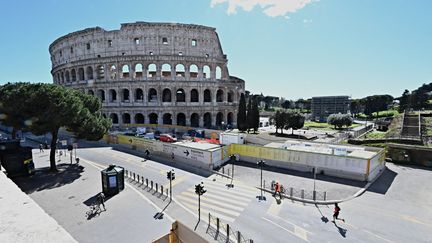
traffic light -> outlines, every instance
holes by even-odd
[[[171,173],[173,172],[169,171],[167,173],[167,179],[171,180],[169,179],[171,179],[171,175],[173,175]]]
[[[203,186],[201,186],[200,196],[201,195],[203,195],[206,191],[206,189],[205,191]]]
[[[171,172],[171,179],[174,180],[175,178],[175,173],[173,172]]]
[[[201,185],[199,184],[197,185],[195,185],[195,192],[196,194],[200,194],[201,190]]]

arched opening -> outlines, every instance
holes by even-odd
[[[185,77],[185,69],[184,65],[180,64],[177,64],[175,68],[176,73],[176,77]]]
[[[106,118],[107,118],[106,114],[102,114],[103,117]]]
[[[162,97],[162,102],[171,102],[172,98],[171,100],[171,93],[170,89],[167,88],[163,90]]]
[[[163,124],[173,125],[172,124],[172,115],[169,113],[165,113],[163,116]]]
[[[150,88],[152,89],[149,89],[148,94],[148,102],[157,102],[157,92],[154,88]]]
[[[75,69],[72,69],[71,74],[72,78],[71,76],[73,82],[76,81],[76,73]]]
[[[122,78],[128,78],[129,76],[130,71],[129,70],[129,66],[127,65],[123,65],[122,67],[122,71],[121,75],[122,73]]]
[[[114,89],[110,89],[109,92],[109,102],[116,102],[117,100],[117,93]]]
[[[228,125],[232,125],[233,123],[234,116],[232,112],[229,112],[227,116],[227,123]]]
[[[222,71],[220,67],[218,65],[216,68],[216,79],[221,79],[222,77]]]
[[[190,77],[193,78],[197,78],[198,76],[198,69],[197,65],[193,64],[190,66],[190,68],[189,73],[190,71]]]
[[[233,91],[229,91],[227,97],[228,95],[227,100],[229,102],[233,102],[234,100],[234,92]]]
[[[208,112],[204,114],[204,127],[207,128],[211,128],[212,124],[211,114]]]
[[[191,126],[194,127],[199,127],[199,115],[197,113],[193,113],[191,116],[190,123],[191,121]]]
[[[211,91],[208,89],[207,88],[204,92],[204,102],[211,102]]]
[[[65,81],[64,72],[61,72],[61,79],[62,83]]]
[[[166,78],[172,77],[171,76],[171,65],[169,64],[163,64],[162,67],[161,73],[161,77]]]
[[[105,100],[105,91],[103,90],[98,90],[98,96],[101,100],[103,103]]]
[[[147,77],[156,77],[156,75],[157,69],[156,64],[149,64],[147,70]]]
[[[184,113],[180,113],[178,114],[177,115],[177,125],[182,126],[186,126],[186,115]]]
[[[117,72],[115,64],[114,66],[113,64],[110,68],[110,78],[112,79],[116,79],[117,77]]]
[[[97,65],[96,76],[97,74],[97,79],[100,80],[104,79],[105,77],[105,70],[104,65],[99,65],[98,67]]]
[[[203,77],[204,79],[208,79],[210,78],[210,74],[211,70],[209,66],[205,65],[203,68]]]
[[[80,81],[81,81],[85,80],[84,73],[84,68],[79,68],[78,71],[78,77]]]
[[[135,116],[135,123],[138,124],[144,124],[145,121],[144,116],[143,114],[139,113],[138,112]]]
[[[111,119],[113,124],[118,124],[118,115],[114,113],[110,114],[110,119]]]
[[[88,90],[88,95],[94,96],[94,91],[92,90]]]
[[[224,100],[224,94],[223,90],[219,89],[217,92],[216,97],[216,102],[223,102]]]
[[[67,70],[65,74],[66,82],[70,82],[70,74],[68,70]]]
[[[123,89],[122,92],[122,102],[129,102],[130,98],[130,93],[128,89]]]
[[[149,123],[152,124],[158,124],[158,115],[156,113],[152,113],[150,114],[149,115]]]
[[[196,89],[192,89],[191,92],[190,102],[199,102],[199,94],[197,90]]]
[[[222,127],[223,118],[223,114],[222,112],[218,112],[216,116],[216,126],[220,128]]]
[[[143,90],[141,88],[137,88],[135,91],[135,101],[141,101],[142,103],[144,95],[143,93]]]
[[[124,113],[122,116],[123,125],[124,124],[130,124],[131,122],[131,117],[129,113]]]
[[[91,79],[95,78],[93,76],[93,68],[90,66],[89,65],[86,69],[86,73],[87,79],[93,80]]]
[[[185,102],[185,91],[182,89],[178,89],[176,92],[176,102]]]
[[[143,68],[142,64],[138,63],[139,64],[136,64],[134,68],[135,72],[134,74],[134,78],[142,78],[143,76]]]

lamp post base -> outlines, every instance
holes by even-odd
[[[260,196],[256,196],[256,197],[258,200],[259,201],[266,201],[266,197],[261,195]]]

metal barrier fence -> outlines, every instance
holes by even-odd
[[[145,186],[145,187],[155,191],[156,193],[159,192],[160,196],[166,195],[164,196],[168,197],[169,195],[169,190],[167,187],[164,194],[164,189],[163,185],[148,179],[149,178],[144,178],[144,176],[138,175],[140,174],[124,169],[125,177],[130,179],[133,181],[141,184],[141,186]]]
[[[220,239],[225,242],[230,243],[253,243],[253,239],[247,239],[242,235],[240,231],[237,231],[230,226],[229,224],[225,224],[221,222],[221,221],[218,217],[212,216],[210,212],[208,214],[208,229],[212,227],[217,231],[215,232],[217,236],[222,238],[222,237],[219,233],[221,232],[225,234],[226,238],[227,239]]]
[[[318,191],[311,191],[302,189],[298,189],[291,187],[286,187],[281,184],[281,194],[288,197],[292,198],[293,197],[317,201],[326,201],[327,197],[327,192],[325,191],[322,192]],[[275,190],[274,182],[269,183],[264,180],[263,183],[263,188],[266,189],[273,191]]]

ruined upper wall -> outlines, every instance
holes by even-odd
[[[137,22],[122,24],[120,30],[107,31],[99,27],[90,28],[74,32],[61,37],[54,41],[49,48],[53,68],[59,65],[86,59],[136,55],[155,56],[178,56],[206,58],[212,59],[220,63],[227,63],[226,57],[223,53],[218,36],[214,28],[198,25],[189,24]]]

